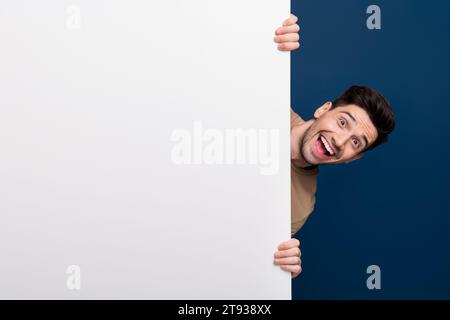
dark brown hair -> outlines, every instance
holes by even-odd
[[[362,86],[351,86],[339,97],[333,101],[331,109],[342,106],[353,104],[359,106],[367,112],[373,124],[376,128],[378,133],[378,137],[366,150],[370,150],[381,144],[386,142],[388,139],[388,135],[395,129],[395,116],[389,103],[386,98],[376,91],[368,87]]]

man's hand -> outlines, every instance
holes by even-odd
[[[295,50],[299,48],[299,34],[300,28],[297,23],[298,19],[295,15],[291,14],[291,16],[283,22],[283,25],[276,30],[274,40],[278,45],[278,49],[281,51],[291,51]]]
[[[286,271],[291,272],[293,278],[297,277],[302,271],[301,264],[301,260],[300,241],[294,238],[293,238],[285,242],[283,242],[278,246],[278,250],[274,255],[274,264],[279,265],[282,269]]]

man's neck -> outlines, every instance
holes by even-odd
[[[306,133],[311,126],[315,120],[310,120],[301,123],[292,127],[291,132],[291,160],[293,164],[297,167],[305,169],[312,169],[318,166],[314,165],[307,162],[302,155],[300,143],[303,139]]]

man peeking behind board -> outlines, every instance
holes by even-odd
[[[348,163],[361,158],[366,152],[387,141],[388,136],[393,130],[395,126],[394,114],[388,101],[378,92],[368,87],[362,86],[351,86],[339,97],[333,101],[329,101],[317,108],[312,119],[305,121],[291,109],[291,237],[295,234],[304,224],[314,208],[317,178],[319,165],[328,164]],[[274,263],[290,273],[295,277],[301,273],[301,253],[299,240],[293,238],[278,245],[278,250],[274,255]],[[296,15],[291,15],[275,32],[274,40],[278,45],[278,49],[282,51],[291,51],[299,48],[299,27]]]

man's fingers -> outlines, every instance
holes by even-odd
[[[293,277],[294,276],[298,275],[301,271],[302,270],[300,266],[301,265],[283,265],[279,266],[284,270],[293,273]]]
[[[285,26],[281,27],[278,28],[275,32],[276,35],[280,35],[290,33],[297,33],[300,31],[300,27],[298,24],[294,24],[294,25]]]
[[[275,258],[274,260],[274,264],[279,265],[301,265],[301,260],[299,257],[295,256],[293,257],[279,258]]]
[[[297,42],[299,39],[299,34],[297,33],[288,33],[290,34],[279,35],[274,37],[274,41],[278,43],[289,42]]]
[[[301,252],[299,248],[297,247],[289,249],[288,250],[278,251],[274,254],[274,258],[278,258],[293,257],[299,257],[301,256]]]
[[[300,46],[298,42],[286,42],[278,45],[278,50],[283,51],[293,51],[299,48],[299,46]]]
[[[289,240],[281,243],[278,247],[278,250],[287,250],[292,248],[299,247],[300,246],[300,242],[298,239],[294,238],[293,238]]]
[[[295,24],[298,20],[298,19],[295,15],[291,14],[290,17],[283,22],[283,26],[291,25]]]

